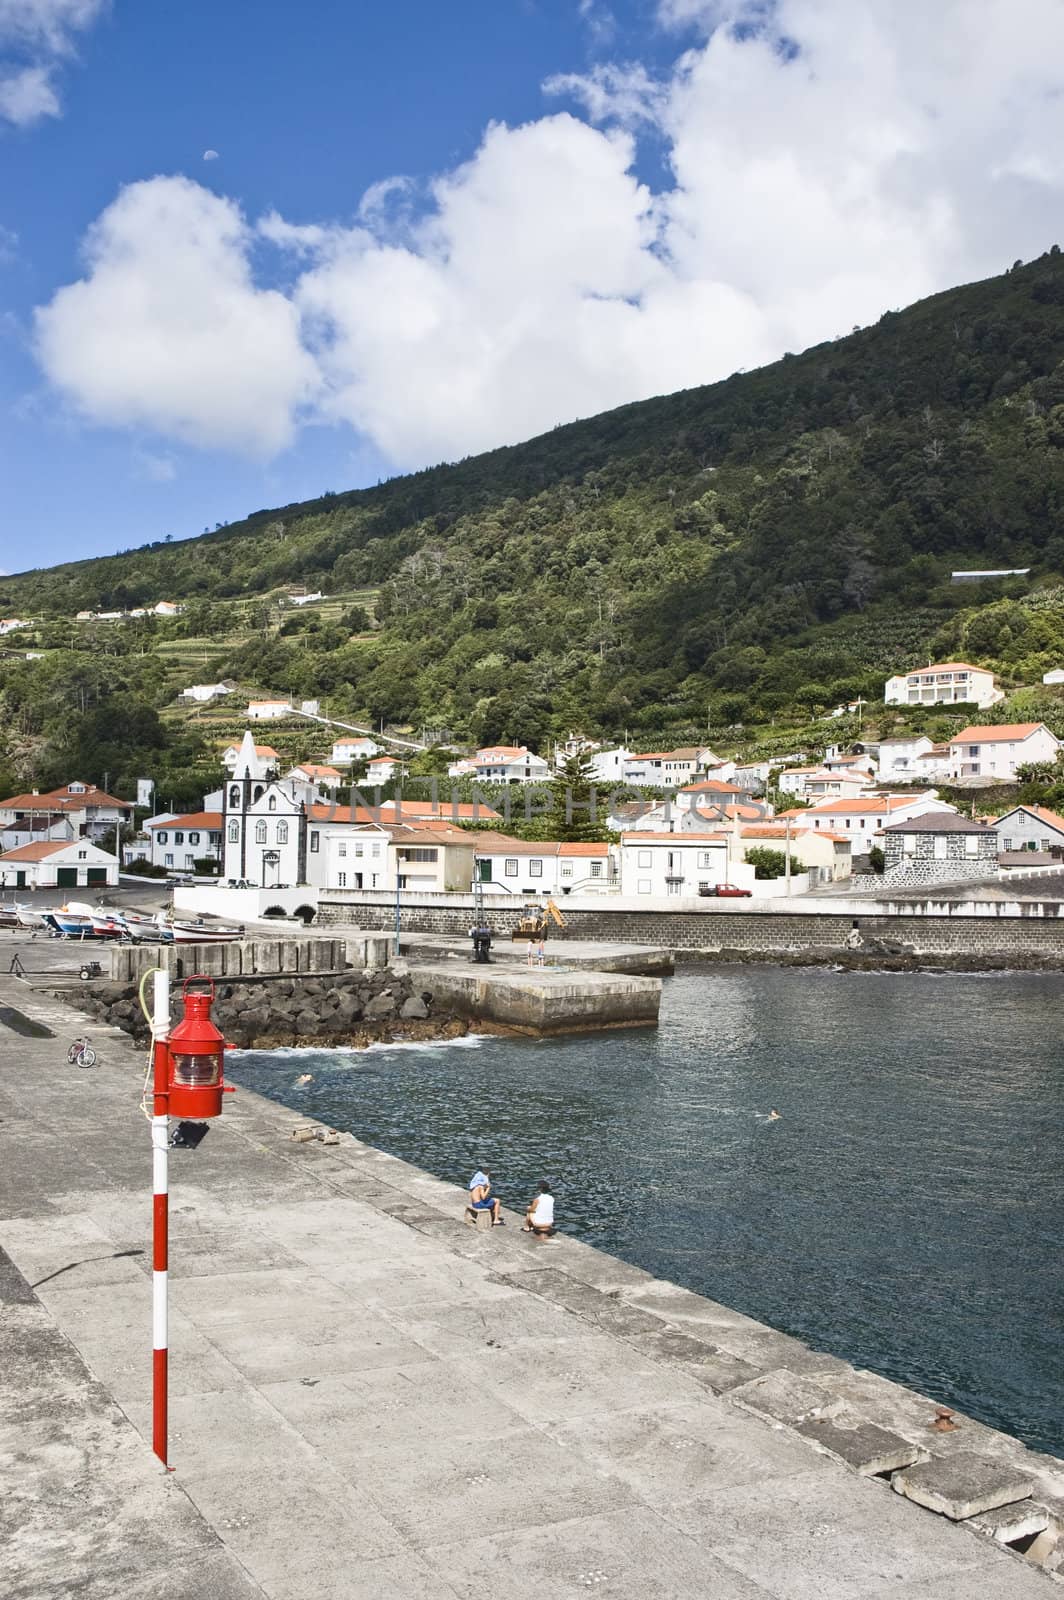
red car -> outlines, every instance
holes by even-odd
[[[721,897],[752,897],[752,891],[729,883],[721,883],[713,886],[700,886],[700,894]]]

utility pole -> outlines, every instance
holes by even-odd
[[[785,896],[791,896],[791,818],[786,818],[785,823]]]

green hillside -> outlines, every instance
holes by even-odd
[[[1057,249],[996,279],[946,292],[839,340],[725,382],[626,407],[508,448],[361,490],[267,511],[202,536],[0,579],[0,613],[41,616],[46,660],[0,666],[3,765],[21,781],[91,754],[106,727],[113,780],[150,756],[175,770],[210,765],[211,749],[192,725],[157,718],[190,673],[228,676],[262,691],[327,698],[331,712],[370,722],[447,727],[476,742],[514,737],[535,744],[575,726],[645,744],[704,732],[746,743],[804,724],[844,698],[881,699],[884,674],[948,652],[986,662],[1018,690],[1064,659],[1064,258]],[[100,631],[70,623],[79,608],[134,608],[162,597],[187,603],[178,622],[114,625],[112,649],[99,650]],[[976,588],[949,585],[951,567],[1032,567],[1030,579]],[[286,616],[276,602],[286,584],[326,590],[329,605]]]

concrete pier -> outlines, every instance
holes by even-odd
[[[662,985],[658,978],[580,970],[576,972],[554,969],[461,966],[457,964],[417,965],[418,979],[432,992],[437,1008],[533,1036],[657,1025]]]
[[[486,1593],[508,1600],[569,1600],[585,1591],[630,1600],[1048,1600],[1061,1589],[998,1539],[1020,1528],[1049,1547],[1064,1509],[1064,1468],[965,1418],[953,1435],[930,1431],[931,1402],[563,1236],[542,1243],[520,1233],[514,1211],[503,1229],[465,1229],[461,1191],[347,1136],[336,1147],[292,1142],[297,1115],[242,1090],[200,1148],[171,1159],[171,1476],[150,1455],[150,1160],[147,1125],[138,1110],[143,1057],[119,1034],[89,1027],[101,1062],[91,1073],[66,1066],[66,1042],[85,1022],[57,1001],[0,978],[0,1004],[18,1008],[54,1038],[0,1033],[0,1586],[5,1600],[264,1600],[453,1600]],[[1004,1494],[1012,1505],[950,1520]]]

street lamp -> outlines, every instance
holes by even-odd
[[[150,1120],[153,1155],[153,1403],[152,1448],[165,1467],[167,1463],[168,1361],[168,1154],[172,1143],[195,1148],[206,1131],[205,1122],[221,1114],[223,1093],[233,1092],[223,1081],[225,1041],[209,1015],[215,992],[212,978],[197,975],[186,979],[183,987],[184,1017],[171,1031],[169,973],[155,969],[152,1023],[153,1114]],[[170,1115],[189,1121],[180,1121],[171,1141]]]

